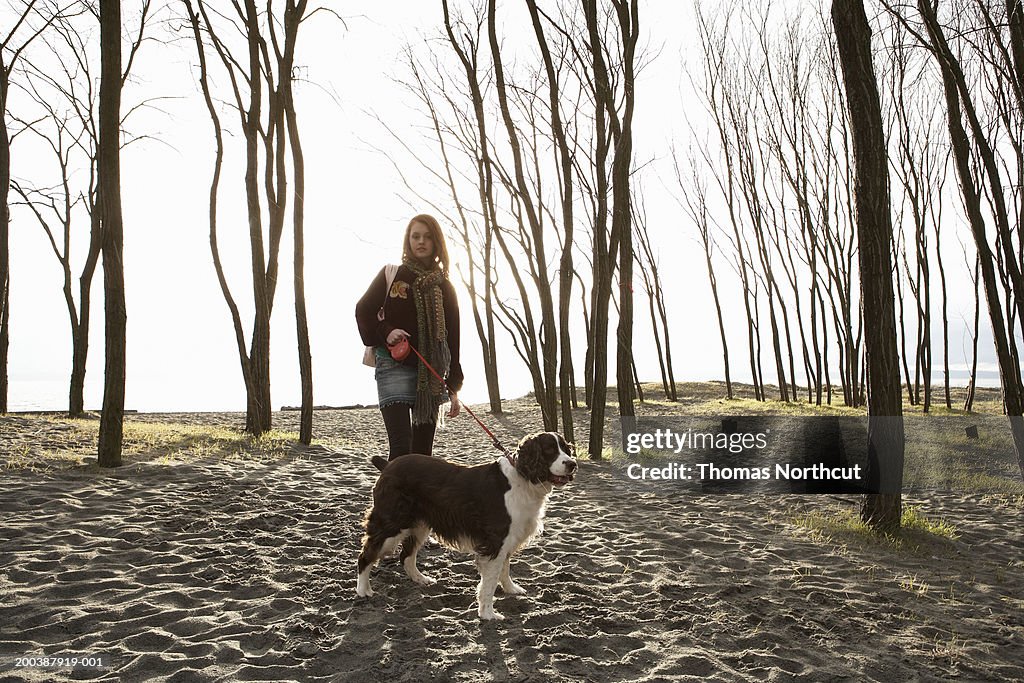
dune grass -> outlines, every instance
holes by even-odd
[[[223,427],[165,422],[125,422],[124,452],[130,456],[142,454],[159,455],[158,461],[164,462],[187,461],[202,458],[261,460],[274,459],[287,455],[298,440],[298,433],[272,430],[257,437],[235,430]]]
[[[159,464],[185,463],[207,458],[226,460],[272,460],[296,453],[298,433],[274,430],[257,437],[226,427],[167,421],[148,421],[127,419],[124,424],[123,457],[125,464],[144,462]],[[32,443],[15,445],[0,456],[0,468],[37,471],[62,469],[95,463],[99,423],[94,417],[72,419],[48,415],[28,415],[18,419],[25,421],[33,437]]]
[[[788,519],[789,523],[809,531],[815,538],[834,544],[917,554],[924,552],[933,554],[951,549],[959,534],[957,526],[943,519],[934,519],[924,515],[919,506],[907,505],[903,507],[900,530],[893,534],[879,534],[861,520],[855,511],[847,508],[824,511],[812,511],[793,515]]]
[[[82,456],[74,451],[46,448],[41,449],[25,445],[7,451],[0,456],[0,470],[22,470],[36,472],[41,472],[58,469],[65,469],[81,464]]]

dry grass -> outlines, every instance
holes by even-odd
[[[902,509],[901,528],[896,534],[879,534],[861,520],[853,510],[845,508],[822,511],[811,511],[794,515],[788,521],[795,526],[808,530],[815,537],[823,541],[846,547],[878,548],[896,552],[939,554],[949,551],[959,536],[958,527],[943,519],[932,519],[923,514],[918,506],[907,505]]]
[[[272,431],[258,437],[223,427],[166,421],[134,421],[129,416],[124,425],[123,460],[125,464],[144,462],[159,464],[185,463],[208,458],[226,460],[272,460],[296,453],[298,434],[292,432]],[[38,471],[58,470],[94,463],[97,449],[99,422],[95,417],[72,419],[47,415],[27,415],[17,417],[22,440],[9,444],[0,441],[0,468]]]

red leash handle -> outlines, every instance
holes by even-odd
[[[460,400],[460,405],[467,411],[491,439],[492,445],[503,453],[508,460],[514,464],[512,457],[508,450],[503,446],[497,438],[466,404],[463,404]],[[442,382],[449,393],[457,393],[452,391],[445,379],[432,367],[414,346],[410,342],[409,347],[418,357],[430,372]]]

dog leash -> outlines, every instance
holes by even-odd
[[[494,447],[503,453],[504,456],[513,467],[517,464],[514,456],[501,443],[491,431],[475,414],[468,406],[460,401],[460,405],[465,409],[490,438]],[[449,393],[456,393],[451,390],[446,381],[426,360],[410,342],[408,346],[418,357],[430,372],[442,382]]]

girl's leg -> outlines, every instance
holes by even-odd
[[[431,422],[426,424],[412,425],[411,444],[411,452],[432,455],[432,450],[436,427],[436,423]]]
[[[411,406],[403,403],[396,403],[380,407],[388,436],[389,444],[389,461],[413,451],[413,431],[411,423]]]

